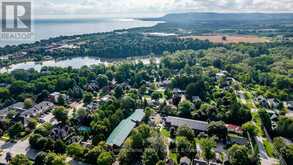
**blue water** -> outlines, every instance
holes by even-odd
[[[62,60],[52,60],[44,61],[41,63],[37,63],[32,61],[19,63],[11,65],[8,67],[0,68],[0,73],[10,72],[14,70],[21,69],[27,70],[32,68],[37,71],[41,71],[42,68],[46,66],[47,67],[63,67],[61,68],[71,67],[76,69],[80,68],[84,66],[88,66],[100,64],[108,65],[110,64],[114,64],[121,61],[121,59],[114,60],[112,59],[102,59],[91,57],[73,57],[75,58],[70,58]],[[133,62],[138,62],[140,61],[145,64],[150,64],[150,58],[139,58],[135,59],[132,59]],[[155,62],[158,63],[160,62],[160,58],[154,58]]]
[[[102,32],[109,32],[114,30],[134,28],[137,27],[148,27],[156,25],[159,22],[151,21],[144,21],[132,19],[122,19],[106,18],[104,19],[100,18],[98,19],[47,19],[35,20],[33,23],[33,39],[29,40],[15,41],[0,40],[0,46],[2,47],[6,45],[15,45],[25,43],[30,43],[44,39],[48,39],[54,37],[61,36],[67,36],[80,34],[84,34]]]

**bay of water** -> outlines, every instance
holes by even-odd
[[[100,18],[98,19],[43,19],[35,20],[33,24],[33,40],[21,40],[15,41],[17,40],[10,41],[4,40],[0,40],[0,46],[2,47],[6,45],[16,45],[24,43],[31,43],[37,41],[54,37],[63,36],[69,36],[73,35],[84,34],[104,32],[110,32],[116,30],[133,28],[140,27],[150,27],[155,25],[160,22],[154,21],[145,21],[134,19],[128,19]]]
[[[61,60],[50,60],[41,62],[24,62],[16,64],[11,65],[8,67],[0,68],[0,73],[10,72],[14,70],[21,69],[27,70],[32,68],[37,71],[39,71],[44,67],[63,67],[61,68],[71,67],[75,69],[78,69],[84,66],[88,66],[102,64],[106,65],[117,63],[123,61],[129,61],[136,62],[136,63],[140,61],[145,64],[150,64],[150,62],[151,58],[147,58],[127,59],[118,59],[114,60],[110,59],[103,59],[91,57],[75,57],[73,58]],[[160,62],[160,58],[154,58],[155,62],[158,63]]]
[[[25,43],[30,43],[44,39],[47,39],[60,36],[69,36],[73,35],[95,33],[106,32],[110,32],[115,30],[135,28],[138,27],[149,27],[154,26],[161,22],[153,21],[145,21],[134,19],[120,19],[106,18],[104,19],[101,18],[97,19],[45,19],[35,20],[33,26],[34,40],[16,41],[6,41],[0,40],[0,46],[11,45],[15,45]],[[32,68],[36,70],[36,71],[40,71],[42,67],[46,66],[51,67],[64,67],[80,68],[83,66],[88,66],[100,64],[104,64],[106,65],[122,60],[102,60],[98,58],[86,57],[76,57],[71,59],[59,60],[54,60],[44,61],[40,63],[30,62],[24,62],[11,65],[8,67],[0,68],[0,73],[9,72],[18,69],[22,69],[27,70]],[[138,59],[146,64],[151,61],[148,59]]]

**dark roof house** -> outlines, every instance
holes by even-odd
[[[189,119],[177,117],[168,116],[164,118],[165,120],[165,124],[168,125],[178,127],[186,125],[187,126],[192,129],[200,131],[205,131],[205,133],[208,129],[208,122],[196,120]]]
[[[36,116],[38,114],[43,113],[47,111],[52,109],[54,106],[54,104],[50,102],[46,101],[44,101],[40,103],[25,111],[20,114],[20,116],[25,118],[33,116]]]
[[[5,108],[0,110],[0,120],[5,118],[10,112],[14,110],[15,111],[17,112],[15,113],[20,113],[26,110],[24,108],[24,103],[22,102],[18,102],[16,103],[11,105]]]
[[[181,158],[180,159],[180,165],[191,165],[191,160],[187,157],[186,156]]]
[[[293,101],[288,101],[287,104],[288,109],[292,111],[293,111]]]
[[[197,159],[194,159],[193,161],[193,165],[208,165],[208,163],[206,161]]]

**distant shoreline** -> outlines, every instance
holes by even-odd
[[[95,19],[84,19],[86,20],[78,19],[38,19],[34,20],[34,26],[33,24],[34,34],[34,40],[15,41],[11,41],[5,40],[0,41],[0,47],[11,46],[18,46],[24,44],[33,44],[38,41],[52,39],[57,38],[63,36],[69,37],[78,35],[95,34],[108,32],[112,32],[118,30],[123,30],[137,28],[151,27],[156,25],[160,22],[154,21],[145,21],[141,19],[137,18],[131,18],[125,19],[121,18],[108,18],[110,19],[102,18]]]

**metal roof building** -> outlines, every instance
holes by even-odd
[[[142,109],[139,109],[135,110],[135,112],[128,118],[131,119],[133,121],[137,122],[141,122],[145,115],[144,110]]]
[[[187,126],[192,129],[202,131],[207,131],[208,129],[208,122],[201,121],[188,119],[184,118],[168,116],[166,118],[165,116],[165,120],[166,124],[168,124],[172,126],[178,127],[186,125]]]
[[[126,119],[121,121],[118,126],[114,129],[108,138],[106,142],[107,144],[112,145],[121,146],[124,142],[128,136],[131,132],[134,127],[136,126],[136,122],[141,122],[145,115],[144,110],[142,109],[137,109],[133,114]]]

